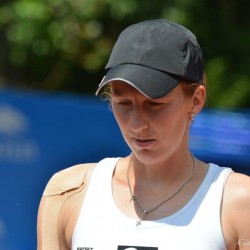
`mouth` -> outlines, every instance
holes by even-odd
[[[135,144],[135,145],[141,148],[145,148],[151,146],[155,141],[155,139],[142,139],[134,138],[133,136],[133,140]]]

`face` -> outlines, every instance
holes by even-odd
[[[184,152],[184,150],[188,150],[188,132],[190,124],[190,118],[191,114],[196,112],[194,105],[194,97],[186,97],[180,85],[179,85],[164,97],[157,99],[150,99],[128,84],[121,81],[115,81],[111,83],[111,103],[113,112],[122,134],[126,142],[136,157],[141,161],[145,163],[151,163],[163,161],[172,155],[179,152]]]

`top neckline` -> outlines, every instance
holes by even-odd
[[[162,223],[169,223],[180,216],[191,207],[194,202],[203,194],[204,190],[206,190],[211,183],[210,180],[215,176],[212,174],[213,170],[213,166],[217,166],[216,165],[212,163],[208,163],[208,169],[206,174],[201,183],[188,202],[181,208],[177,211],[165,217],[155,220],[143,220],[141,227],[142,225],[147,226],[157,223],[157,224]],[[119,216],[122,217],[123,221],[125,221],[130,224],[131,222],[135,224],[136,219],[128,216],[123,213],[118,207],[115,201],[113,196],[112,185],[112,176],[118,161],[121,158],[115,158],[114,160],[114,164],[110,164],[110,169],[108,181],[109,181],[109,198],[115,213]]]

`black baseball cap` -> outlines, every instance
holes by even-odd
[[[202,55],[202,51],[194,34],[183,26],[165,19],[157,19],[140,22],[127,27],[120,35],[114,46],[107,64],[105,68],[107,72],[99,86],[96,92],[96,96],[104,86],[111,81],[117,80],[121,80],[131,85],[150,98],[159,98],[165,95],[184,80],[188,82],[202,83],[204,68]]]

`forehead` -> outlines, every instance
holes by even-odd
[[[118,97],[134,95],[140,95],[146,97],[144,98],[153,99],[146,95],[138,89],[132,85],[124,81],[116,80],[118,81],[114,81],[110,82],[111,92],[112,95]],[[177,87],[176,87],[167,94],[164,96],[160,98],[156,98],[160,100],[178,93],[180,91],[180,87],[178,84]]]

